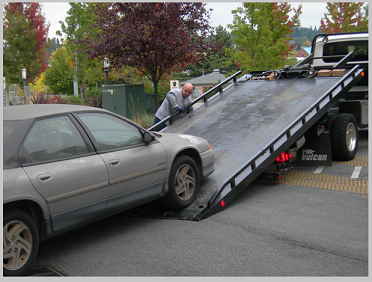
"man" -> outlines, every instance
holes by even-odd
[[[186,83],[182,88],[178,89],[173,89],[168,92],[163,102],[155,114],[154,123],[155,124],[159,123],[160,121],[178,111],[182,114],[175,118],[177,119],[181,117],[185,111],[184,107],[192,102],[191,96],[193,89],[193,85],[190,83]],[[167,123],[157,128],[158,132],[169,124],[169,122],[165,122]],[[191,106],[189,110],[194,110]]]

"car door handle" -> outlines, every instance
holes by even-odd
[[[37,180],[40,184],[41,183],[45,182],[51,179],[52,175],[49,173],[45,173],[47,174],[42,174],[37,176]]]
[[[114,160],[109,161],[109,166],[112,167],[117,166],[120,162],[120,161],[116,159]]]

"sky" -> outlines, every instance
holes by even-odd
[[[298,8],[299,4],[303,4],[302,13],[300,19],[302,27],[315,28],[315,27],[319,28],[321,18],[325,18],[323,14],[327,12],[326,6],[326,2],[289,2],[293,8]],[[43,5],[42,10],[45,15],[46,20],[50,22],[49,34],[49,38],[57,37],[56,32],[57,30],[61,30],[61,26],[58,21],[64,21],[64,20],[70,7],[68,2],[41,2]],[[232,2],[222,1],[207,2],[207,8],[212,8],[210,25],[216,27],[220,25],[227,29],[227,24],[231,24],[233,20],[233,16],[230,12],[240,6],[241,6],[242,2]]]

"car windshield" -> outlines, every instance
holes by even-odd
[[[13,121],[3,121],[3,144],[5,144],[9,137],[13,132],[15,128],[19,125],[21,121],[17,121],[11,120]]]

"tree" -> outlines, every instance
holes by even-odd
[[[281,67],[285,66],[286,58],[295,45],[289,45],[290,35],[293,31],[293,27],[299,24],[299,15],[301,14],[302,4],[297,10],[293,9],[294,14],[290,19],[288,14],[291,10],[291,5],[284,3],[256,3],[251,2],[242,4],[244,5],[232,11],[234,17],[233,23],[227,26],[232,30],[231,33],[235,36],[234,40],[237,46],[236,53],[231,50],[229,52],[233,57],[236,63],[239,64],[244,71],[249,72],[255,70],[264,70]]]
[[[316,29],[316,26],[313,30],[312,27],[308,28],[304,27],[296,27],[295,26],[294,31],[292,36],[295,40],[297,47],[296,49],[298,52],[306,41],[312,42],[313,38],[317,35],[323,32],[320,32],[322,31]]]
[[[322,17],[321,22],[320,29],[322,32],[329,33],[356,32],[359,31],[368,31],[368,3],[364,8],[364,13],[362,12],[362,8],[365,3],[363,2],[327,2],[327,7],[328,13],[324,13],[324,20]]]
[[[231,64],[226,63],[229,59],[225,54],[225,48],[232,48],[233,44],[232,38],[230,33],[223,27],[220,24],[212,35],[208,40],[212,41],[217,45],[221,45],[221,50],[212,54],[208,57],[204,56],[199,56],[196,61],[191,64],[187,65],[187,73],[183,75],[179,76],[188,79],[200,76],[204,73],[211,73],[215,69],[219,69],[223,71],[227,72],[232,70]]]
[[[21,72],[22,67],[27,69],[27,82],[31,82],[41,73],[47,68],[47,61],[46,50],[47,46],[46,42],[50,23],[46,23],[46,19],[41,10],[42,5],[36,2],[28,3],[20,3],[9,2],[4,4],[3,29],[3,66],[4,76],[8,79],[10,83],[22,83]]]
[[[41,95],[43,95],[51,89],[45,85],[44,82],[44,77],[45,73],[42,73],[36,78],[34,83],[30,83],[31,91],[32,94]]]
[[[73,54],[74,60],[75,73],[80,92],[81,103],[83,103],[83,95],[84,91],[90,84],[95,83],[98,76],[102,74],[103,61],[99,61],[98,59],[88,59],[88,55],[85,50],[85,45],[80,41],[90,36],[99,31],[91,27],[96,16],[90,9],[96,4],[93,3],[77,2],[70,2],[69,4],[71,7],[67,13],[68,15],[65,19],[66,25],[64,22],[60,21],[62,32],[66,34],[65,45],[68,52]],[[57,35],[62,35],[60,31],[57,31]]]
[[[188,64],[201,54],[209,54],[218,48],[211,41],[207,41],[213,29],[208,22],[210,9],[207,11],[204,3],[172,3],[168,2],[156,3],[110,3],[96,4],[100,11],[95,27],[101,29],[102,33],[97,33],[95,38],[86,41],[90,57],[109,57],[111,63],[117,67],[127,65],[136,68],[151,80],[154,85],[155,107],[159,108],[158,84],[163,75],[180,64]]]
[[[50,55],[55,51],[60,48],[61,48],[61,45],[58,38],[54,38],[52,39],[48,38],[48,43],[49,47],[46,50],[48,54],[48,59]]]
[[[45,71],[44,76],[43,83],[48,86],[53,93],[66,94],[73,94],[73,85],[74,63],[74,58],[73,54],[69,53],[66,47],[60,47],[62,48],[55,50],[50,58],[50,67]]]

